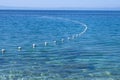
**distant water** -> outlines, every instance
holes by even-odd
[[[5,48],[6,52],[4,54],[0,53],[0,80],[120,80],[120,24],[120,12],[118,11],[27,11],[23,10],[19,11],[1,10],[0,13],[0,50]],[[81,35],[76,37],[76,34],[81,33],[85,28],[82,24],[82,23],[86,24],[88,28],[86,32]],[[36,48],[32,49],[32,44],[36,44]],[[19,46],[23,48],[19,52],[17,48]],[[48,43],[45,47],[44,42],[48,42]],[[67,39],[70,38],[70,40]],[[61,40],[64,39],[64,41]]]

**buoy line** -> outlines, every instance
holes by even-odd
[[[84,27],[83,31],[74,35],[71,36],[73,37],[69,37],[68,35],[67,40],[73,39],[79,37],[86,32],[88,28],[87,25],[78,21],[64,18],[58,17],[51,17],[47,16],[43,16],[38,18],[42,18],[55,19],[62,20],[71,22],[77,24],[82,25]],[[1,49],[1,52],[2,54],[6,52],[6,49]],[[38,44],[32,44],[32,48],[36,48],[37,46],[36,45]],[[46,46],[51,42],[46,42],[45,40],[44,45],[45,46]],[[57,42],[56,40],[55,40],[50,43],[54,43],[55,46]],[[18,49],[18,51],[21,51],[22,49],[23,48],[19,46]],[[65,39],[63,37],[61,40],[62,44],[63,43]]]

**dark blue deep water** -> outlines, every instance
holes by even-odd
[[[0,80],[120,80],[120,12],[118,11],[27,11],[23,10],[19,11],[15,10],[14,11],[6,10],[1,10],[0,13],[0,50],[5,49],[5,52],[0,51]],[[32,44],[36,44],[36,48],[32,48]],[[87,26],[87,30],[85,31],[85,27],[83,23]],[[18,47],[22,47],[20,51],[18,51]],[[81,35],[77,35],[75,34],[80,34],[82,32],[84,33]],[[45,42],[47,42],[47,44],[45,47]],[[61,40],[64,39],[63,41]]]

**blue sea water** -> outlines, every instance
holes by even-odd
[[[42,11],[29,11],[23,10],[19,11],[15,10],[1,10],[0,13],[0,49],[6,49],[5,53],[0,52],[0,80],[120,80],[120,48],[119,50],[120,44],[120,12],[118,11],[56,11],[48,11],[50,10]],[[87,25],[87,29],[81,36],[72,36],[82,32],[85,28],[82,24],[83,24]],[[32,48],[32,44],[36,44],[36,48]],[[17,47],[21,46],[21,51],[18,51]],[[45,42],[49,43],[45,46]],[[64,41],[60,40],[64,39]],[[69,36],[70,40],[68,38]],[[56,43],[53,42],[56,41]]]

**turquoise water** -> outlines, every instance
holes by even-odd
[[[120,48],[119,50],[120,44],[120,12],[118,11],[9,11],[5,10],[7,11],[0,11],[0,49],[6,49],[5,53],[0,52],[0,80],[120,80]],[[36,44],[36,48],[32,48],[32,44]],[[21,46],[21,51],[18,51],[17,47]],[[85,30],[85,26],[83,25],[87,25],[87,30]],[[79,35],[79,36],[75,34],[81,34],[79,33],[83,32],[83,34]],[[49,43],[45,47],[45,42]],[[61,40],[64,39],[64,41]],[[56,41],[56,43],[53,42]]]

